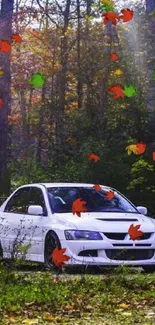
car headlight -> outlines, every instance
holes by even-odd
[[[82,239],[87,240],[103,240],[103,239],[100,233],[95,231],[75,230],[64,230],[65,234],[66,240],[84,240]]]

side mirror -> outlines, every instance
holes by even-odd
[[[37,205],[30,205],[28,208],[28,214],[33,215],[43,215],[43,208],[41,206]]]
[[[137,210],[142,214],[145,215],[147,215],[147,208],[142,206],[137,206]]]

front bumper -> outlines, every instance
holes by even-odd
[[[128,265],[155,265],[155,240],[139,240],[131,241],[133,240],[117,241],[108,241],[104,240],[94,241],[77,241],[73,240],[73,241],[62,240],[61,243],[62,248],[66,248],[65,256],[66,255],[70,256],[70,260],[64,264],[68,265],[110,265],[114,265],[116,266],[121,264]],[[79,256],[83,251],[87,251],[87,256]],[[91,251],[93,256],[88,256]],[[95,254],[92,253],[95,252]]]

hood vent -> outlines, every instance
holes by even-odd
[[[133,219],[129,218],[131,219],[127,218],[129,219],[125,218],[116,218],[118,219],[114,218],[116,219],[112,218],[101,218],[103,219],[99,218],[95,218],[98,220],[105,221],[118,222],[116,221],[123,222],[121,221],[125,222],[129,222],[138,221],[138,219],[137,219],[131,218]]]

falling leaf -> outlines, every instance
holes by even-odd
[[[112,191],[108,191],[106,194],[106,198],[110,199],[109,200],[113,199],[114,196],[114,192]]]
[[[33,85],[33,88],[37,88],[42,87],[45,81],[45,76],[43,74],[39,73],[32,73],[31,75],[31,79],[32,80],[28,81],[28,83]]]
[[[112,61],[116,61],[118,58],[118,57],[117,53],[111,53],[111,59]]]
[[[18,34],[12,34],[11,38],[15,41],[15,44],[19,43],[23,43],[21,42],[23,41],[20,35]]]
[[[135,240],[140,240],[140,237],[143,236],[144,233],[141,231],[137,229],[139,229],[141,225],[135,225],[135,227],[132,223],[132,226],[131,224],[128,230],[129,236],[130,234],[130,239]]]
[[[106,23],[110,21],[113,25],[115,25],[117,24],[117,20],[119,20],[119,18],[117,14],[114,12],[110,11],[108,12],[102,14],[102,15],[104,18],[104,24],[108,24]]]
[[[116,85],[112,85],[107,91],[109,92],[113,92],[114,94],[114,99],[116,99],[120,97],[124,98],[125,96],[123,92],[122,86],[119,84],[114,84]]]
[[[121,10],[122,15],[118,17],[124,21],[122,22],[127,22],[131,20],[132,20],[134,14],[133,10],[131,10],[127,8],[128,9],[125,9]]]
[[[146,149],[146,144],[142,143],[138,143],[136,144],[137,148],[137,155],[144,153]]]
[[[153,152],[153,160],[155,160],[155,152]]]
[[[131,97],[136,96],[138,91],[137,92],[137,88],[136,88],[132,85],[128,86],[129,87],[125,86],[123,92],[127,97]]]
[[[88,202],[86,202],[81,200],[81,198],[79,198],[73,202],[72,207],[72,211],[73,215],[75,214],[79,217],[81,217],[81,212],[87,212],[87,211],[86,207],[82,206]]]
[[[94,162],[96,162],[100,160],[100,158],[98,156],[91,152],[88,156],[89,160],[94,160]]]
[[[105,4],[111,6],[113,5],[113,2],[110,0],[101,0],[101,4]]]
[[[96,184],[92,187],[96,189],[96,191],[101,191],[102,189],[100,185],[98,184]]]
[[[153,76],[152,80],[155,80],[155,72],[153,72]]]
[[[0,98],[0,110],[4,104],[3,100]]]
[[[128,153],[129,156],[131,153],[137,154],[137,149],[138,151],[137,146],[136,144],[133,144],[128,146],[127,145],[126,149]]]
[[[123,71],[121,69],[117,69],[113,74],[117,76],[119,76],[123,74]]]
[[[52,255],[53,262],[54,262],[56,266],[66,266],[66,263],[65,265],[64,261],[68,261],[70,258],[69,256],[65,255],[62,254],[66,251],[66,248],[60,249],[59,251],[58,247],[56,247],[53,252]]]
[[[11,47],[10,43],[6,40],[2,40],[1,42],[0,40],[0,52],[8,53],[11,49]]]
[[[4,71],[2,71],[2,67],[0,67],[0,75],[3,75],[4,73]]]

